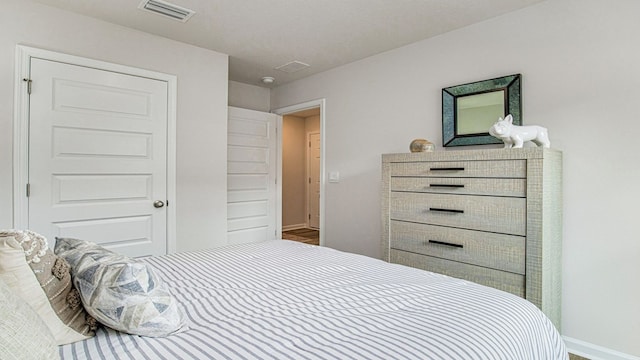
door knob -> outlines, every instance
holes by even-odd
[[[153,204],[154,207],[157,208],[161,208],[165,205],[163,201],[159,200],[156,200]]]

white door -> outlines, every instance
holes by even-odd
[[[227,243],[233,244],[264,241],[276,238],[277,205],[276,200],[276,169],[277,151],[276,126],[278,115],[233,107],[229,107],[228,118],[228,179],[227,183],[228,191],[228,234]]]
[[[308,217],[309,227],[315,229],[319,229],[320,219],[320,213],[319,209],[320,205],[320,156],[321,152],[320,145],[320,133],[309,133],[309,143],[307,164],[308,168],[308,192],[307,190]]]
[[[29,153],[29,227],[53,240],[54,236],[79,238],[95,242],[113,250],[131,256],[159,255],[167,253],[166,208],[167,190],[167,82],[42,59],[32,58],[30,72],[32,87],[30,98]]]

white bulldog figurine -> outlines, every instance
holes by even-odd
[[[550,141],[548,135],[547,129],[543,127],[534,125],[530,126],[518,126],[512,124],[513,120],[512,115],[508,114],[504,119],[500,118],[489,130],[489,134],[504,141],[505,148],[522,148],[525,141],[531,141],[538,145],[546,148],[550,148]]]

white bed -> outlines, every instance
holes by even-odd
[[[101,327],[94,338],[59,347],[63,359],[510,359],[567,359],[568,355],[561,337],[548,319],[531,303],[510,294],[469,282],[344,252],[283,240],[277,240],[145,259],[168,285],[186,314],[190,329],[164,338],[132,336]]]

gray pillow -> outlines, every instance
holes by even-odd
[[[91,242],[68,238],[56,238],[55,253],[64,258],[70,265],[74,284],[78,290],[82,301],[87,311],[101,323],[116,330],[136,335],[155,337],[167,336],[185,329],[185,320],[175,299],[148,264],[117,254]]]

